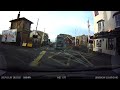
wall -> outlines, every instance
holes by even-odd
[[[23,20],[17,20],[19,21],[15,21],[11,22],[11,29],[23,29],[23,22],[24,24]]]
[[[23,20],[23,29],[26,30],[30,30],[31,26],[31,23],[25,20]]]
[[[30,34],[30,38],[34,37],[33,36],[33,35],[37,35],[39,34],[35,32],[37,31],[32,31]]]
[[[115,49],[116,45],[114,46],[114,50],[110,50],[106,49],[109,47],[107,46],[106,48],[106,44],[108,40],[107,38],[98,38],[100,39],[95,39],[95,47],[93,47],[93,51],[99,51],[101,48],[102,52],[100,53],[107,53],[105,54],[115,55],[116,54],[116,50]],[[96,44],[97,40],[101,40],[102,42],[101,47],[97,47]],[[116,38],[114,38],[115,42],[116,44]]]
[[[93,11],[94,21],[94,32],[97,33],[98,31],[98,26],[97,22],[102,19],[105,20],[104,27],[105,25],[104,29],[105,27],[105,31],[112,30],[115,28],[115,22],[113,16],[114,13],[118,11],[99,11],[99,15],[95,16]]]
[[[30,30],[31,24],[31,23],[25,20],[17,20],[19,21],[15,21],[11,22],[11,29],[16,29],[16,28],[20,30],[20,29],[23,30]]]
[[[115,19],[113,18],[113,14],[117,12],[118,11],[99,11],[99,15],[95,16],[93,11],[94,21],[94,32],[97,33],[98,31],[98,26],[97,22],[102,19],[104,20],[104,31],[113,30],[115,27]],[[115,55],[116,50],[115,49],[113,50],[107,50],[106,48],[106,44],[108,39],[106,38],[105,37],[103,42],[102,40],[102,46],[100,47],[96,47],[96,42],[98,39],[95,39],[95,48],[94,46],[93,51],[98,51],[98,49],[102,49],[102,53],[106,53],[111,55]],[[114,37],[115,42],[116,44],[116,40]],[[116,47],[115,45],[114,49]],[[100,39],[102,38],[98,38]]]
[[[87,45],[87,38],[88,38],[85,34],[85,37],[83,34],[82,36],[78,36],[75,38],[79,40],[79,45],[83,44],[81,45]]]
[[[2,36],[2,35],[0,35],[0,42],[1,44]]]

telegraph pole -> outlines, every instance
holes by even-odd
[[[43,38],[45,35],[45,27],[44,30],[44,35]]]
[[[75,30],[75,47],[76,45],[76,28]]]
[[[43,33],[42,37],[41,44],[44,43],[44,39],[45,33],[45,27]]]
[[[90,35],[90,29],[89,18],[88,20],[88,41],[89,43]]]
[[[90,50],[91,46],[89,42],[90,36],[90,29],[89,18],[88,21],[88,52],[90,52]]]
[[[39,18],[38,17],[36,28],[36,32],[37,30],[39,20]]]

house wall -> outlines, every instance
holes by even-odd
[[[115,24],[115,19],[113,18],[113,14],[117,12],[118,11],[98,11],[99,13],[99,15],[95,16],[95,15],[93,11],[94,21],[94,32],[97,33],[98,33],[98,23],[97,22],[102,19],[104,20],[104,30],[102,31],[106,31],[113,30],[114,29],[116,25]],[[93,40],[95,41],[95,45],[93,47],[93,51],[99,51],[101,48],[102,51],[100,52],[112,55],[115,55],[116,53],[116,49],[110,50],[109,50],[106,48],[106,44],[108,44],[108,38],[100,38],[98,39]],[[97,47],[96,44],[97,40],[101,40],[100,39],[102,40],[102,45],[101,47]],[[114,48],[116,48],[116,38],[114,38],[114,44],[115,42]],[[104,42],[103,40],[104,39]]]
[[[116,54],[116,47],[115,42],[116,44],[116,38],[114,38],[114,49],[112,50],[108,50],[108,38],[101,38],[93,40],[95,41],[95,48],[93,45],[93,51],[95,51],[107,54],[114,55]],[[96,44],[97,40],[101,40],[102,41],[101,46],[102,47],[97,47],[97,42]]]
[[[23,23],[23,27],[21,27],[25,30],[30,30],[31,27],[31,23],[27,21],[23,20],[22,19]]]
[[[17,20],[19,21],[15,21],[11,22],[11,29],[26,30],[30,30],[31,24],[31,23],[25,20]]]
[[[93,11],[94,23],[94,32],[97,33],[98,31],[98,26],[97,22],[102,19],[105,20],[105,25],[104,23],[105,28],[104,26],[105,30],[104,28],[105,31],[112,30],[115,28],[115,21],[113,17],[113,14],[117,12],[118,11],[98,11],[99,13],[99,15],[95,16]]]
[[[83,35],[82,36],[78,36],[75,38],[79,40],[78,45],[87,45],[87,39],[88,37]]]
[[[37,31],[32,31],[30,34],[30,38],[34,37],[33,36],[33,35],[37,35],[39,34],[35,32]]]
[[[11,22],[11,29],[23,29],[23,25],[24,21],[22,20],[17,20],[19,21],[15,21]]]
[[[1,43],[2,36],[1,34],[0,37],[0,41]]]

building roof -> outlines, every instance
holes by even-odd
[[[67,35],[64,39],[68,38],[68,39],[72,41],[72,40],[73,39],[68,36]]]
[[[46,37],[47,36],[49,35],[46,33],[45,33],[42,31],[38,31],[37,29],[37,31],[38,35],[42,36],[43,34],[44,33]],[[35,31],[36,31],[36,30],[32,30]]]
[[[11,22],[12,22],[20,20],[25,20],[31,23],[32,25],[33,23],[33,22],[29,20],[24,17],[16,19],[8,21]]]
[[[39,31],[36,32],[40,34],[42,33],[43,34],[45,32]],[[35,29],[35,31],[36,31],[36,30]]]

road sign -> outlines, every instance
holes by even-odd
[[[2,42],[16,42],[17,33],[17,29],[12,29],[10,30],[3,30],[2,33]]]

